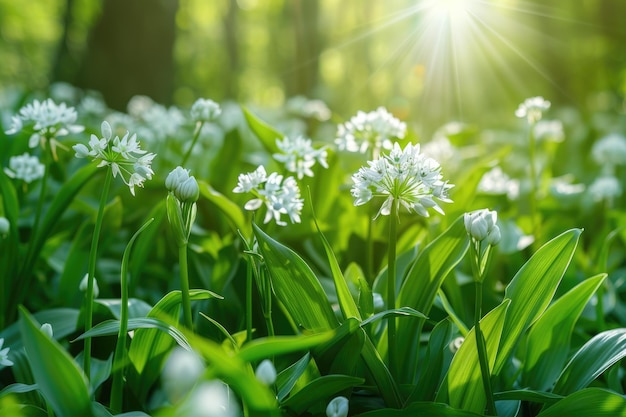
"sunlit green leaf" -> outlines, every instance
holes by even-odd
[[[538,414],[537,417],[591,416],[596,417],[611,417],[626,416],[626,399],[620,395],[610,391],[598,388],[589,388],[575,392]]]
[[[452,407],[478,413],[483,413],[486,403],[486,397],[482,381],[482,376],[479,361],[476,341],[475,328],[472,328],[451,362],[447,378],[449,402]],[[495,362],[502,331],[510,301],[507,299],[483,317],[480,322],[485,341],[489,367],[492,371]]]
[[[567,365],[554,386],[553,392],[564,395],[570,394],[585,387],[599,376],[610,367],[626,356],[626,328],[620,328],[603,332],[597,335],[590,340],[576,352]]]
[[[277,376],[276,385],[278,390],[277,397],[279,401],[283,401],[291,391],[300,377],[303,375],[307,368],[311,359],[311,355],[307,352],[302,358],[282,371]]]
[[[243,112],[246,120],[253,133],[258,137],[269,154],[278,153],[279,150],[276,144],[276,139],[282,139],[283,135],[253,114],[249,110],[244,107],[242,107]]]
[[[524,371],[522,377],[522,386],[540,390],[546,390],[552,386],[559,375],[567,359],[568,355],[571,336],[576,322],[589,300],[606,278],[606,274],[601,274],[584,281],[554,302],[537,321],[529,331],[526,348],[526,358],[524,362]]]
[[[43,395],[54,411],[56,415],[62,417],[66,416],[71,417],[89,415],[91,404],[87,379],[73,358],[55,341],[46,334],[40,330],[40,326],[24,308],[20,308],[20,328],[24,345],[35,380]]]
[[[382,311],[373,315],[361,323],[361,326],[364,326],[374,321],[390,317],[411,317],[416,318],[427,319],[428,317],[422,313],[412,308],[408,307],[401,307],[395,309]]]
[[[494,374],[499,374],[512,353],[520,337],[528,328],[544,311],[548,307],[563,276],[574,254],[581,231],[580,229],[572,229],[556,237],[541,247],[521,268],[506,288],[505,297],[512,301],[508,311],[502,336],[502,341],[498,353],[494,370]]]
[[[240,207],[235,203],[222,194],[215,190],[211,185],[204,181],[199,180],[198,183],[200,194],[209,201],[217,206],[227,218],[234,230],[241,230],[247,237],[250,233],[250,226],[245,217]]]
[[[327,402],[343,391],[363,383],[364,379],[345,375],[325,375],[312,381],[295,394],[291,396],[283,403],[283,407],[296,415],[302,415],[312,407],[317,407],[325,410]]]

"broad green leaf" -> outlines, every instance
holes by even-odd
[[[522,386],[540,390],[546,390],[551,387],[560,374],[567,359],[570,346],[570,340],[575,324],[587,303],[606,278],[606,274],[600,274],[584,281],[554,302],[535,323],[529,331],[526,346],[526,358],[524,362],[524,371],[522,375]]]
[[[556,383],[554,387],[553,392],[564,395],[568,395],[585,387],[599,376],[610,367],[626,356],[626,328],[621,328],[603,332],[595,336],[577,351],[566,366]]]
[[[133,366],[128,370],[127,379],[131,388],[137,390],[137,394],[140,400],[145,400],[149,390],[160,374],[160,370],[166,354],[171,348],[175,342],[168,334],[156,329],[137,329],[129,347],[128,355]],[[179,318],[181,302],[181,291],[171,291],[162,298],[153,308],[147,316],[153,318],[170,318],[174,320]],[[213,298],[224,298],[212,292],[205,290],[191,289],[190,294],[191,301]]]
[[[626,416],[626,399],[622,396],[616,393],[606,390],[598,388],[588,388],[576,392],[566,397],[537,415],[537,417],[575,417],[582,416],[605,417],[621,417]]]
[[[300,256],[290,249],[270,237],[257,226],[253,224],[254,232],[258,240],[260,252],[264,259],[272,281],[272,287],[277,297],[284,306],[297,326],[315,332],[333,329],[338,324],[323,288],[311,269]]]
[[[580,229],[571,229],[556,237],[542,246],[521,268],[506,288],[505,297],[511,300],[502,335],[502,341],[498,353],[494,370],[494,374],[499,374],[512,353],[521,336],[529,327],[544,311],[548,307],[564,274],[572,259],[581,231]]]
[[[253,133],[258,137],[268,153],[272,154],[279,152],[278,146],[276,144],[276,139],[282,139],[284,135],[277,131],[253,114],[246,108],[242,107],[243,112],[246,120]]]
[[[118,414],[111,414],[108,409],[101,404],[97,402],[92,402],[92,412],[91,417],[150,417],[149,415],[143,412],[139,411],[134,411]]]
[[[17,275],[19,240],[18,231],[19,203],[16,191],[12,183],[3,170],[0,170],[0,216],[4,217],[9,221],[10,227],[9,233],[2,244],[2,256],[0,256],[0,271],[3,277],[12,277]],[[3,279],[0,283],[3,287],[3,291],[0,292],[5,297],[12,292],[11,284],[15,284],[20,285],[20,280],[13,280]],[[8,300],[0,299],[0,303],[2,310],[9,304]],[[1,311],[0,317],[4,317],[4,314],[8,311]],[[0,323],[0,327],[4,326],[4,323]]]
[[[478,356],[476,341],[475,328],[472,328],[451,362],[447,378],[447,382],[449,402],[452,407],[478,413],[483,413],[486,405],[486,396],[484,390]],[[490,372],[492,370],[496,360],[496,356],[510,300],[507,299],[487,314],[481,320],[481,329],[484,336]]]
[[[88,268],[89,248],[94,230],[92,221],[88,220],[83,222],[78,230],[73,237],[72,242],[64,262],[64,266],[60,276],[58,285],[55,296],[56,302],[63,305],[76,307],[80,307],[84,300],[84,293],[80,291],[76,291]]]
[[[225,133],[224,139],[218,153],[209,163],[209,177],[211,178],[213,186],[222,191],[228,190],[232,190],[232,186],[231,182],[239,174],[238,165],[233,163],[233,161],[238,161],[242,159],[243,148],[242,143],[242,139],[238,129],[232,129]]]
[[[332,339],[336,332],[334,331],[327,331],[327,332],[304,336],[303,335],[293,336],[276,336],[256,339],[244,345],[237,354],[242,360],[249,362],[254,362],[263,359],[288,353],[309,349],[326,342]]]
[[[469,247],[469,243],[463,221],[463,216],[459,216],[451,226],[422,250],[412,266],[408,271],[405,279],[399,291],[397,305],[410,307],[426,315],[429,314],[437,293],[447,275],[461,260]],[[401,381],[411,381],[416,372],[417,362],[417,338],[423,324],[423,320],[403,320],[398,322],[397,335],[398,357],[403,358],[404,362],[401,372]],[[384,351],[380,350],[382,354],[386,353],[386,347]]]
[[[146,317],[142,318],[128,319],[128,331],[140,329],[157,329],[169,335],[182,347],[188,350],[192,350],[188,342],[183,334],[175,327],[159,319],[151,317]],[[98,324],[88,331],[82,334],[74,340],[81,340],[85,338],[91,337],[108,336],[115,335],[119,332],[120,322],[119,320],[108,320]]]
[[[431,332],[425,357],[425,362],[420,369],[420,374],[408,402],[434,400],[437,389],[440,385],[442,379],[447,372],[449,365],[445,366],[446,357],[445,353],[448,352],[448,356],[452,355],[448,347],[452,337],[454,328],[449,318],[438,323]]]
[[[217,206],[220,210],[227,218],[233,230],[241,230],[247,237],[250,233],[250,226],[245,217],[241,209],[238,205],[216,190],[209,184],[205,181],[199,180],[198,183],[200,194],[209,201]]]
[[[133,255],[129,262],[130,274],[132,278],[130,281],[130,294],[136,294],[135,290],[140,280],[141,272],[144,268],[150,255],[154,253],[155,249],[154,241],[165,231],[161,228],[164,227],[164,220],[166,216],[165,200],[161,199],[150,211],[146,217],[154,219],[153,225],[149,228],[141,233],[134,244]]]
[[[328,241],[321,231],[317,222],[317,219],[313,215],[313,219],[319,235],[322,241],[330,266],[340,308],[344,319],[353,318],[353,317],[361,320],[361,315],[349,289],[338,262]]]
[[[53,329],[53,335],[55,339],[62,339],[77,330],[77,323],[79,315],[79,310],[66,308],[55,308],[57,309],[42,310],[32,315],[39,323],[50,323]],[[19,323],[17,322],[0,332],[0,337],[5,338],[5,346],[10,346],[14,349],[22,348],[22,340],[20,334],[20,330]]]
[[[282,405],[285,408],[295,415],[302,415],[308,410],[314,407],[318,408],[323,407],[318,411],[324,411],[328,402],[337,395],[343,391],[361,384],[365,381],[361,378],[344,375],[324,375],[312,381],[300,390],[288,398]]]
[[[307,368],[311,359],[310,353],[307,352],[302,358],[282,371],[277,376],[276,385],[278,390],[277,395],[279,402],[282,402],[289,394],[297,382],[299,378],[303,375]],[[0,395],[2,395],[1,391]]]
[[[47,402],[58,417],[71,416],[82,416],[89,415],[91,404],[87,379],[73,358],[55,341],[40,330],[40,326],[24,308],[20,308],[20,326],[23,342],[35,380]]]
[[[12,383],[14,384],[9,385],[0,391],[0,397],[10,394],[15,393],[25,393],[40,389],[37,384]]]
[[[501,401],[508,401],[513,400],[530,402],[539,403],[552,404],[564,398],[562,395],[541,391],[522,389],[524,390],[516,390],[494,393],[494,398],[496,402]]]
[[[128,301],[128,310],[129,318],[137,318],[146,317],[149,313],[152,308],[149,304],[142,300],[134,298],[130,298]],[[120,319],[121,305],[121,299],[97,299],[93,302],[105,306],[111,313],[115,319]]]
[[[361,355],[367,369],[372,376],[373,382],[377,387],[380,395],[383,399],[387,407],[398,408],[402,407],[402,401],[397,384],[391,375],[379,353],[370,339],[366,337],[362,348]]]
[[[484,415],[461,410],[455,409],[446,404],[429,402],[414,402],[401,409],[393,409],[389,408],[371,411],[355,415],[358,417],[411,417],[415,416],[434,417],[481,417]]]

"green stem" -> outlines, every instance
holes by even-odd
[[[252,270],[254,262],[249,256],[247,260],[246,281],[246,341],[249,342],[252,340],[252,292],[253,282]]]
[[[85,333],[92,328],[93,316],[94,280],[96,265],[98,245],[101,228],[104,215],[104,211],[108,197],[109,190],[112,179],[111,167],[109,166],[105,175],[105,182],[103,187],[93,233],[89,257],[88,270],[88,281],[87,292],[85,298]],[[84,361],[83,363],[84,371],[88,378],[91,378],[90,370],[91,358],[91,338],[87,337],[84,343]]]
[[[48,152],[47,148],[43,150],[44,167],[44,174],[41,181],[40,189],[40,193],[36,208],[35,217],[32,230],[31,231],[31,243],[29,246],[34,246],[34,238],[38,229],[43,209],[43,203],[46,198],[47,186],[49,176],[50,166],[50,159],[48,156]],[[29,253],[31,248],[29,247]]]
[[[195,129],[194,134],[191,145],[185,154],[181,163],[181,166],[185,166],[189,158],[198,139],[203,126],[205,122],[198,122]]]
[[[188,264],[187,255],[187,244],[185,243],[179,247],[179,260],[180,276],[182,299],[182,304],[184,320],[184,324],[188,329],[193,330],[193,325],[189,292]]]
[[[394,200],[391,205],[391,211],[389,217],[389,229],[387,282],[387,310],[395,309],[396,305],[396,258],[397,244],[396,240],[397,234],[397,202]],[[398,374],[398,369],[396,361],[396,320],[394,316],[390,316],[388,320],[388,353],[390,373],[396,381]]]
[[[535,237],[536,242],[538,238],[539,229],[539,223],[537,217],[537,201],[536,203],[538,189],[538,185],[536,161],[536,142],[534,132],[534,123],[529,124],[529,153],[530,175],[531,185],[530,187],[529,202],[532,232]]]
[[[272,317],[272,292],[271,287],[267,273],[264,269],[262,278],[264,281],[264,299],[265,307],[263,312],[266,323],[268,334],[268,336],[273,336],[275,335]]]

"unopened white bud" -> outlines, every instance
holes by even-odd
[[[198,200],[199,196],[199,187],[197,182],[194,176],[191,176],[179,184],[174,192],[175,196],[182,202],[194,202]]]
[[[349,407],[349,402],[347,398],[342,396],[338,396],[340,397],[336,397],[329,402],[326,409],[326,413],[327,417],[345,417],[348,415]]]
[[[50,323],[44,323],[41,327],[42,332],[49,336],[47,337],[53,338],[53,329]]]
[[[179,166],[178,166],[167,175],[165,182],[166,190],[174,192],[180,184],[181,184],[189,178],[189,171]]]
[[[79,285],[79,290],[83,292],[86,292],[88,288],[88,274],[85,274]],[[99,294],[99,288],[97,282],[97,281],[94,276],[93,285],[93,294],[94,298],[97,298]]]
[[[255,372],[255,376],[257,380],[264,384],[268,386],[273,384],[276,380],[277,375],[276,370],[273,364],[269,359],[265,359],[260,363]]]

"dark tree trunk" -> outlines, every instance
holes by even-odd
[[[171,104],[174,85],[174,71],[173,50],[176,30],[175,19],[179,0],[107,0],[103,2],[102,14],[91,31],[85,56],[75,82],[77,86],[101,91],[108,105],[113,108],[123,110],[131,97],[138,94],[146,95],[163,104]]]

